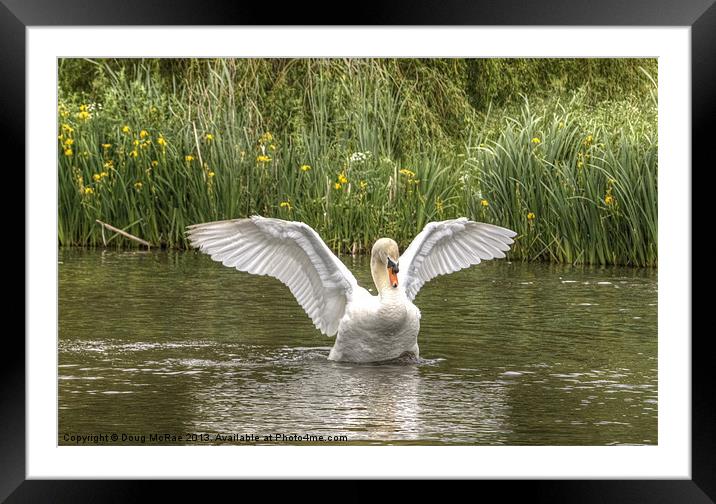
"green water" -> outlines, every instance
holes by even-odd
[[[106,436],[87,439],[84,444],[247,444],[240,436],[255,435],[263,444],[334,444],[313,438],[275,440],[274,435],[347,436],[340,444],[609,445],[614,444],[657,444],[657,272],[651,269],[570,267],[502,261],[489,262],[427,283],[414,301],[422,312],[420,343],[422,362],[381,365],[359,365],[331,362],[326,359],[333,341],[318,332],[282,283],[268,277],[256,277],[227,268],[196,252],[126,252],[61,249],[59,253],[59,340],[58,345],[59,445],[77,445],[76,436]],[[361,285],[373,288],[367,258],[343,258]]]

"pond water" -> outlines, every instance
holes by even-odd
[[[128,252],[63,249],[59,250],[58,444],[77,444],[72,436],[117,434],[118,440],[98,438],[98,444],[249,444],[256,435],[260,444],[276,444],[277,433],[281,444],[323,444],[316,436],[341,436],[339,444],[597,445],[657,444],[657,271],[652,269],[575,267],[503,261],[488,262],[426,283],[414,302],[423,311],[419,336],[422,362],[367,365],[337,363],[326,360],[334,339],[319,334],[285,286],[270,277],[256,277],[230,269],[197,252]],[[373,288],[367,257],[342,258],[362,286]]]

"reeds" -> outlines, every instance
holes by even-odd
[[[574,263],[656,265],[657,221],[656,207],[657,169],[656,104],[652,95],[591,105],[587,91],[571,94],[571,101],[549,99],[530,104],[526,99],[487,115],[474,108],[456,86],[440,78],[441,67],[393,60],[206,60],[189,65],[182,79],[170,83],[157,72],[157,62],[138,62],[130,74],[105,62],[96,62],[98,89],[91,103],[87,97],[60,92],[58,138],[59,188],[58,235],[60,245],[102,246],[106,240],[95,220],[100,219],[158,246],[185,248],[185,226],[196,223],[258,214],[302,221],[314,227],[334,250],[341,252],[367,251],[379,236],[393,236],[403,248],[428,221],[464,216],[513,228],[519,235],[511,257]],[[136,246],[118,236],[106,245]]]

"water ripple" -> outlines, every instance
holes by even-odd
[[[502,262],[492,262],[429,282],[415,299],[422,312],[419,358],[366,365],[328,362],[331,340],[319,335],[283,285],[265,277],[254,277],[223,268],[198,254],[61,251],[59,367],[58,371],[60,431],[168,432],[346,434],[351,444],[634,445],[657,443],[658,399],[656,273],[650,270],[568,267]],[[347,261],[362,285],[371,281],[365,260]],[[102,307],[101,317],[86,308],[89,303]]]

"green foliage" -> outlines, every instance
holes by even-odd
[[[307,222],[337,251],[367,251],[379,236],[393,236],[404,248],[425,223],[464,215],[516,229],[519,235],[512,257],[570,262],[656,265],[656,186],[657,160],[655,83],[646,76],[655,74],[656,60],[278,60],[61,60],[58,116],[59,208],[58,234],[60,245],[102,245],[111,234],[102,232],[94,219],[107,222],[160,246],[186,247],[184,231],[187,224],[259,214]],[[130,245],[124,238],[114,237],[109,244]],[[638,61],[643,69],[631,76]],[[501,103],[497,113],[489,103]]]
[[[468,162],[482,192],[480,196],[491,203],[479,211],[474,190],[465,195],[473,216],[506,223],[519,234],[514,254],[529,259],[543,259],[567,263],[657,265],[657,156],[656,117],[656,102],[637,108],[632,104],[606,104],[596,109],[586,108],[577,95],[569,104],[536,115],[526,101],[518,117],[508,117],[501,135],[473,153]]]
[[[629,96],[637,96],[648,95],[652,85],[651,81],[644,78],[644,70],[653,76],[657,76],[657,59],[565,58],[515,59],[494,58],[466,60],[468,79],[468,86],[466,92],[472,104],[479,110],[484,110],[491,105],[505,105],[519,103],[521,95],[527,95],[534,99],[563,95],[565,93],[581,90],[585,91],[584,99],[590,106],[605,101],[621,100]]]

